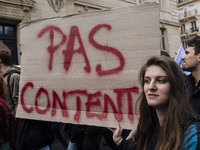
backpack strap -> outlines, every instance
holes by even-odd
[[[12,92],[10,86],[10,80],[11,76],[13,73],[17,73],[19,74],[21,73],[17,70],[11,70],[8,75],[7,78],[7,85],[8,89],[9,97],[12,98],[12,93],[11,95]]]

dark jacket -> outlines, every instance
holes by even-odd
[[[186,150],[200,150],[200,122],[195,122],[197,123],[192,123],[187,129],[184,134],[183,145],[182,144],[182,149]],[[156,145],[157,143],[158,137],[157,137],[159,129],[159,126],[156,125],[152,131],[150,138],[148,142],[146,150],[155,150]],[[129,141],[123,139],[119,146],[119,150],[136,150],[137,144],[138,143],[129,140]]]
[[[155,150],[157,143],[158,138],[157,136],[160,128],[157,116],[155,119],[154,117],[154,128],[152,128],[150,135],[149,140],[147,144],[146,150]],[[135,142],[131,141],[133,140],[128,140],[128,141],[124,139],[122,141],[119,146],[119,149],[122,150],[136,150],[137,148],[137,135],[135,138]]]
[[[188,76],[186,76],[186,81],[189,94],[190,98],[190,102],[193,109],[200,117],[200,80],[197,86],[195,86],[195,81],[191,74]]]
[[[17,118],[16,123],[17,127],[16,125],[16,150],[37,150],[40,148],[44,146],[49,145],[53,142],[53,138],[54,138],[50,128],[51,126],[50,122],[35,120],[23,119]]]
[[[77,149],[82,150],[99,150],[100,148],[102,134],[103,128],[101,127],[92,126],[84,125],[80,125],[72,124],[71,123],[70,128],[69,138],[72,143],[76,143]]]

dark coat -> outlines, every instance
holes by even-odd
[[[196,122],[192,123],[191,121],[191,123],[188,127],[184,134],[183,140],[182,149],[193,150],[200,150],[200,122]],[[155,150],[156,144],[157,146],[158,134],[159,128],[160,128],[158,124],[156,124],[152,130],[152,131],[149,138],[150,138],[147,144],[146,150]],[[136,142],[123,140],[121,144],[120,142],[119,149],[120,150],[136,150],[137,144]],[[137,139],[136,140],[137,142]]]
[[[16,123],[16,150],[37,150],[42,147],[48,145],[49,145],[54,142],[53,141],[54,138],[50,128],[51,126],[50,122],[35,120],[23,119],[17,118]]]
[[[190,98],[190,103],[193,109],[199,116],[200,118],[200,80],[197,86],[195,86],[195,81],[191,74],[190,75],[186,77],[186,81],[189,94]]]
[[[157,136],[160,129],[160,125],[159,124],[157,116],[155,119],[154,117],[154,124],[152,130],[151,130],[149,139],[147,145],[146,150],[155,150],[155,148],[157,144],[158,138]],[[136,135],[134,143],[132,140],[128,140],[128,141],[124,139],[123,140],[121,144],[120,142],[119,148],[118,146],[119,150],[136,150],[137,148],[137,135]]]

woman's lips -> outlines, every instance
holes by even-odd
[[[150,98],[154,98],[160,96],[156,94],[148,94],[149,99]]]

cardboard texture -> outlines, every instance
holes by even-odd
[[[136,127],[139,115],[135,103],[141,90],[138,81],[138,72],[143,62],[148,56],[160,54],[160,48],[159,11],[158,4],[146,4],[141,5],[91,13],[83,14],[72,16],[42,20],[28,23],[21,28],[21,44],[22,54],[21,71],[20,90],[19,105],[17,111],[17,117],[79,124],[84,124],[108,127],[114,127],[117,119],[123,128],[131,129]]]

